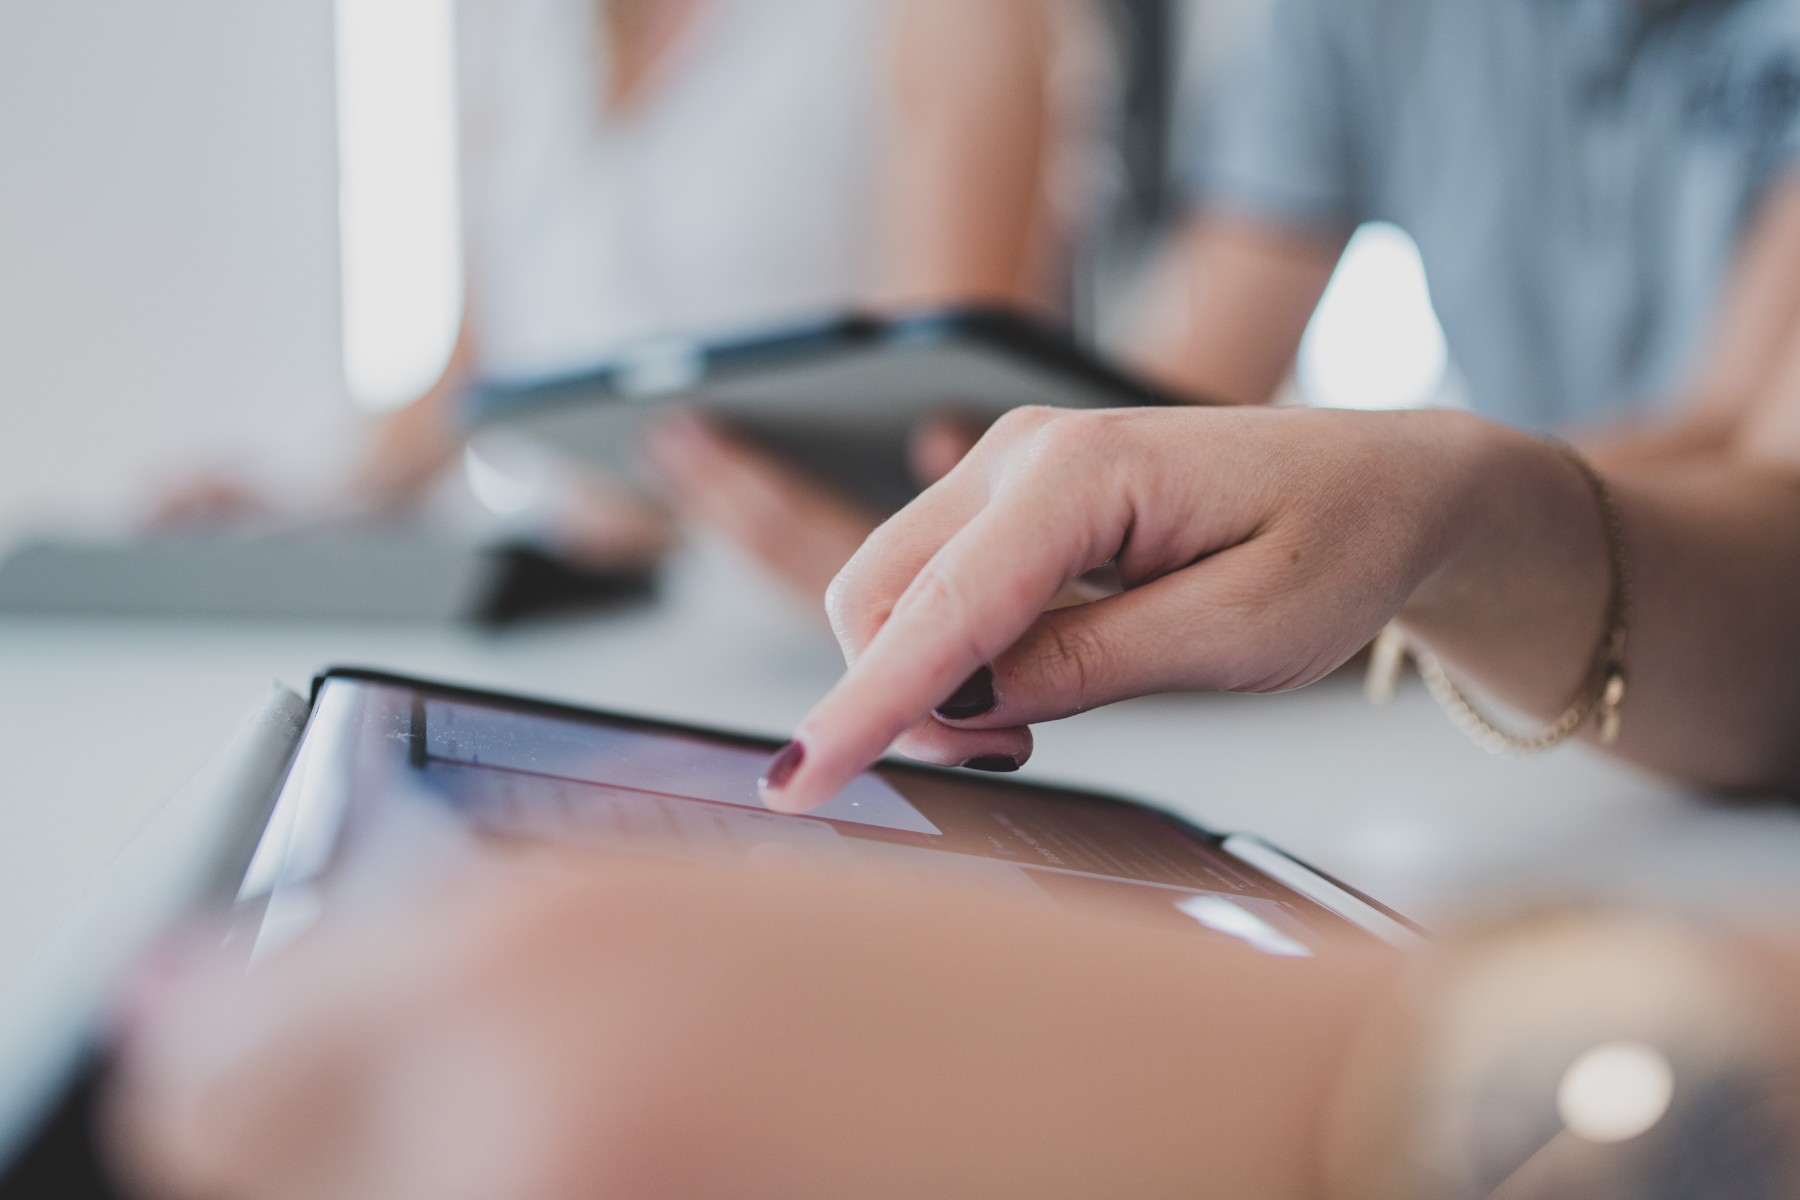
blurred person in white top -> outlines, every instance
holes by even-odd
[[[464,0],[458,9],[467,304],[454,355],[435,386],[379,423],[343,487],[351,507],[388,512],[414,503],[461,450],[454,399],[470,378],[528,378],[583,368],[646,338],[718,336],[848,310],[988,302],[1053,312],[1063,303],[1069,251],[1094,171],[1081,152],[1104,89],[1102,30],[1085,0],[484,0]],[[699,422],[682,422],[656,439],[656,456],[677,507],[718,529],[814,599],[874,522],[768,459]],[[628,556],[661,540],[663,522],[641,500],[608,494],[558,531],[577,550]],[[171,498],[173,515],[206,517],[240,511],[252,497],[232,480],[200,480]],[[921,442],[921,469],[929,476],[955,458]]]

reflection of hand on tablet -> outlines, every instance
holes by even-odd
[[[562,855],[480,868],[405,911],[327,923],[250,975],[223,964],[177,968],[132,1020],[113,1110],[125,1157],[160,1198],[381,1197],[385,1200],[687,1196],[733,1198],[1310,1196],[1321,1102],[1370,998],[1397,966],[1386,952],[1351,948],[1305,960],[1271,958],[1234,945],[978,897],[951,887],[911,888],[778,870],[661,867]]]
[[[879,524],[881,518],[771,456],[732,437],[700,417],[684,414],[664,420],[650,430],[645,446],[681,511],[729,539],[809,604],[816,604],[843,565]],[[947,420],[930,422],[915,434],[912,457],[915,471],[926,484],[947,473],[978,438],[979,432]]]

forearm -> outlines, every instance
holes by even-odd
[[[378,419],[370,437],[351,469],[346,491],[381,508],[403,506],[417,496],[453,459],[461,443],[454,435],[447,396],[435,389],[404,407]]]
[[[1800,258],[1800,183],[1790,179],[1775,190],[1746,238],[1724,298],[1711,345],[1676,419],[1583,440],[1591,459],[1613,482],[1625,519],[1634,575],[1627,692],[1618,751],[1633,760],[1711,785],[1793,787],[1800,779],[1800,737],[1800,533],[1800,407],[1792,402],[1800,393],[1800,291],[1792,265]],[[1492,571],[1473,570],[1464,606],[1484,619],[1460,623],[1446,609],[1419,621],[1419,628],[1501,694],[1542,715],[1563,704],[1548,689],[1568,686],[1594,652],[1578,643],[1604,605],[1592,540],[1598,525],[1562,519],[1556,532],[1542,526],[1551,494],[1573,504],[1566,472],[1539,497],[1496,496],[1495,503],[1523,508],[1511,545],[1494,554]],[[1530,653],[1511,663],[1502,647],[1509,641]],[[1520,478],[1542,477],[1542,450]]]
[[[382,509],[402,507],[414,500],[454,459],[464,443],[455,412],[456,397],[468,376],[473,358],[472,326],[466,315],[449,359],[434,385],[411,402],[378,418],[371,436],[350,470],[345,489],[353,496]]]
[[[1800,779],[1800,619],[1800,480],[1777,472],[1752,470],[1722,457],[1680,462],[1603,465],[1621,512],[1631,576],[1626,695],[1616,752],[1628,759],[1702,784],[1729,787],[1793,787]],[[1532,437],[1462,417],[1447,418],[1469,423],[1459,500],[1446,513],[1440,566],[1402,613],[1409,630],[1477,684],[1536,717],[1560,713],[1587,680],[1603,636],[1611,573],[1599,504],[1589,484],[1561,451]]]
[[[1062,982],[1077,998],[1060,1006],[1076,1010],[1093,990],[1115,994],[1092,1023],[1061,1034],[1057,1053],[1086,1094],[1119,1096],[1110,1116],[1096,1121],[1091,1105],[1058,1129],[1059,1107],[1050,1102],[1039,1130],[1054,1137],[1043,1144],[1089,1145],[1052,1169],[1037,1194],[1054,1194],[1049,1180],[1080,1181],[1069,1193],[1150,1196],[1208,1195],[1258,1197],[1264,1200],[1316,1200],[1324,1194],[1326,1140],[1356,1047],[1375,1014],[1391,1002],[1406,960],[1384,947],[1348,945],[1313,959],[1278,960],[1214,946],[1168,947],[1155,956],[1131,954],[1129,938],[1118,950],[1071,947],[1060,956],[1064,964],[1115,971],[1099,988]],[[1058,1089],[1042,1085],[1022,1093],[1052,1098]]]
[[[1624,470],[1694,460],[1700,457],[1726,453],[1730,448],[1736,430],[1730,420],[1710,414],[1701,401],[1693,401],[1689,411],[1678,419],[1612,427],[1582,435],[1575,440],[1590,459],[1606,470]]]
[[[907,0],[895,7],[891,51],[888,124],[878,179],[871,301],[881,308],[980,303],[1054,309],[1058,238],[1047,202],[1054,146],[1071,132],[1060,127],[1050,97],[1055,31],[1052,4],[1031,0],[971,5],[955,0]]]
[[[492,1196],[935,1197],[1319,1198],[1323,1134],[1355,1043],[1394,989],[1403,958],[1368,939],[1313,939],[1314,958],[1267,957],[1223,938],[1009,900],[955,887],[823,874],[571,857],[552,851],[489,861],[398,908],[337,917],[248,977],[225,959],[175,959],[135,1014],[112,1101],[118,1152],[166,1195],[437,1195],[430,1184],[475,1174]],[[412,1123],[337,1120],[345,1098],[378,1098]],[[207,1136],[226,1111],[231,1137]]]
[[[1141,371],[1176,392],[1223,404],[1264,404],[1272,400],[1289,373],[1305,329],[1342,252],[1344,239],[1334,234],[1310,233],[1246,219],[1219,215],[1201,215],[1180,236],[1146,288],[1144,322],[1126,355]]]

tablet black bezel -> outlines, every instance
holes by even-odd
[[[672,733],[715,740],[772,753],[781,745],[779,739],[754,734],[463,685],[353,665],[336,665],[323,668],[313,679],[309,700],[316,714],[319,693],[327,681],[337,679],[427,691],[476,703],[493,703],[525,711],[580,720],[597,720],[650,732]],[[963,786],[975,782],[985,788],[1028,791],[1051,791],[1079,800],[1147,812],[1213,848],[1219,848],[1229,836],[1156,805],[1114,794],[1059,783],[989,777],[971,780],[968,772],[885,758],[878,766],[916,777],[953,779]],[[1417,935],[1427,936],[1427,929],[1350,884],[1279,847],[1264,843],[1284,858]],[[1357,925],[1318,900],[1258,870],[1270,885],[1322,908],[1355,929]]]
[[[1207,403],[1199,398],[1184,398],[1120,369],[1080,344],[1068,331],[1015,310],[994,306],[961,306],[882,317],[861,313],[792,325],[749,335],[696,343],[692,350],[693,377],[676,391],[803,363],[832,353],[960,340],[986,346],[1037,367],[1080,381],[1116,398],[1117,407],[1193,405]],[[627,353],[583,369],[520,382],[479,380],[464,397],[464,418],[471,426],[526,412],[591,402],[596,393],[618,401],[636,397],[637,356]]]

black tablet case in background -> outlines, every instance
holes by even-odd
[[[649,343],[591,369],[547,379],[481,382],[467,397],[467,419],[473,431],[506,431],[627,478],[644,478],[638,446],[643,426],[673,406],[686,406],[712,416],[731,429],[872,509],[888,513],[920,490],[908,464],[908,443],[919,422],[940,413],[986,423],[1017,406],[1123,407],[1177,403],[1175,398],[1109,364],[1057,328],[1006,310],[972,308],[934,311],[889,318],[848,316],[708,344],[675,340]]]

